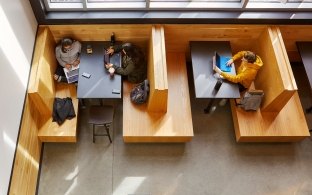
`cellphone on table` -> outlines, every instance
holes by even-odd
[[[81,75],[86,78],[90,78],[91,76],[91,74],[85,72]]]
[[[112,93],[115,94],[120,94],[120,90],[118,89],[112,89]]]

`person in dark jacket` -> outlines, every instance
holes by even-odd
[[[124,44],[111,47],[107,50],[107,53],[111,55],[118,52],[122,52],[123,57],[122,58],[122,62],[121,67],[115,65],[110,63],[106,64],[105,65],[111,74],[115,73],[124,76],[126,76],[128,81],[134,83],[138,83],[144,81],[147,77],[147,64],[146,59],[144,54],[139,47],[136,46],[130,43],[124,43]]]

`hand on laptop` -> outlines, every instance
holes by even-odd
[[[108,69],[112,67],[114,65],[110,63],[106,63],[108,64],[105,64],[106,69]]]
[[[65,67],[66,69],[70,70],[71,69],[71,65],[70,64],[66,64]]]
[[[227,66],[231,66],[233,63],[233,59],[231,59],[227,61],[226,64]]]
[[[80,60],[78,59],[74,61],[73,64],[74,67],[78,66],[78,65],[80,62]]]

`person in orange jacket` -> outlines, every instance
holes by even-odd
[[[234,83],[238,83],[240,91],[241,92],[249,88],[251,84],[254,80],[256,77],[258,71],[263,65],[263,63],[260,57],[253,52],[249,51],[240,51],[231,58],[227,63],[228,67],[232,65],[235,60],[241,59],[241,65],[237,68],[236,73],[236,75],[232,75],[221,71],[214,63],[213,68],[213,69],[223,77],[223,78],[228,80]]]

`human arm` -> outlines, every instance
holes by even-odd
[[[127,63],[126,66],[122,67],[116,66],[117,65],[113,65],[111,66],[115,69],[115,73],[122,75],[128,75],[134,71],[135,71],[134,68],[135,70],[135,65],[133,61],[131,60],[129,60],[125,63]]]
[[[81,47],[81,43],[79,41],[75,41],[74,43],[74,47],[78,48],[77,49],[77,58],[72,64],[75,68],[80,62]]]
[[[226,62],[227,67],[228,66],[231,66],[234,62],[235,60],[243,58],[246,51],[239,51],[241,52],[236,53],[233,57]]]
[[[231,82],[236,83],[242,83],[242,81],[243,81],[245,77],[243,73],[235,75],[233,75],[223,72],[221,72],[220,75],[225,79]]]
[[[61,46],[60,45],[56,47],[55,52],[56,58],[58,62],[62,67],[66,67],[67,68],[66,66],[68,63],[62,60],[61,57]]]

